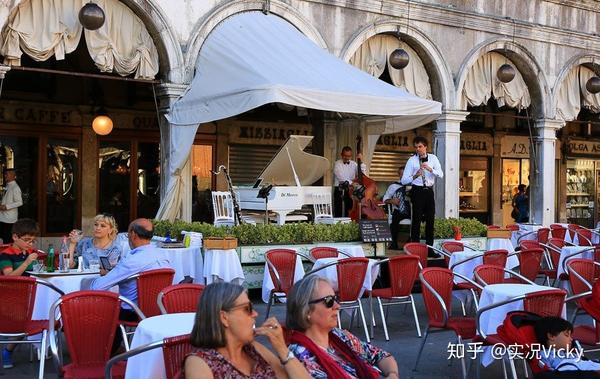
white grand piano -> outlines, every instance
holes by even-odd
[[[265,199],[257,197],[262,186],[273,185],[268,195],[267,210],[277,213],[277,222],[280,226],[285,223],[287,214],[293,211],[301,209],[303,205],[312,205],[315,201],[315,195],[321,195],[331,193],[331,186],[309,186],[321,178],[330,167],[328,159],[304,152],[304,148],[308,145],[313,138],[312,136],[291,135],[260,174],[254,187],[234,187],[241,210],[265,211]]]

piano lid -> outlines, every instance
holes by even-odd
[[[312,184],[321,178],[330,167],[328,159],[323,157],[307,153],[303,151],[313,138],[313,136],[291,135],[265,168],[258,177],[263,180],[263,184],[283,185],[294,186],[300,185],[305,186]],[[295,174],[297,175],[298,183],[296,181]]]

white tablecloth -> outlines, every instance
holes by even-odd
[[[336,246],[337,249],[353,257],[365,257],[365,254],[363,249],[362,246],[358,245],[350,245],[348,246]]]
[[[173,282],[175,284],[179,283],[183,280],[185,276],[189,276],[193,278],[193,282],[196,283],[204,284],[203,261],[200,247],[190,247],[188,248],[166,248],[161,249],[166,253],[170,262],[170,267],[175,270],[175,274]]]
[[[56,276],[39,275],[38,277],[54,285],[67,294],[73,292],[81,290],[81,282],[85,279],[91,279],[99,276],[99,273],[93,273],[82,275],[60,275],[58,272]],[[34,320],[41,320],[49,318],[49,311],[52,304],[61,296],[56,292],[47,287],[42,285],[37,286],[35,303],[32,318]]]
[[[511,298],[529,293],[545,290],[554,289],[556,288],[546,286],[523,284],[492,284],[484,287],[479,302],[479,308],[481,308],[510,299]],[[504,305],[489,311],[482,314],[480,320],[480,326],[484,333],[488,334],[496,334],[497,327],[502,324],[507,314],[512,311],[519,310],[523,310],[523,301],[515,301],[515,302]],[[562,317],[566,319],[566,310],[564,306]]]
[[[488,239],[487,240],[487,245],[486,243],[487,250],[491,250],[504,249],[508,251],[509,253],[514,252],[514,247],[515,247],[512,242],[511,239],[505,238],[490,238]]]
[[[361,294],[366,290],[371,290],[373,285],[379,274],[380,265],[373,265],[379,261],[369,258],[368,268],[363,283]],[[337,266],[333,265],[316,272],[316,275],[328,279],[335,291],[338,289]],[[316,260],[312,269],[315,270],[330,263],[337,261],[340,258],[325,258]]]
[[[241,285],[245,279],[244,273],[236,250],[234,249],[222,250],[210,249],[205,251],[204,264],[204,276],[207,285],[219,281],[232,282]]]
[[[589,250],[580,254],[570,258],[575,258],[594,259],[594,254],[593,247],[589,246],[566,246],[561,249],[561,251],[558,268],[557,269],[557,277],[564,273],[563,266],[563,261],[565,257],[571,254],[582,251]]]
[[[155,341],[160,341],[167,337],[172,337],[185,334],[189,334],[193,328],[195,313],[176,313],[156,316],[145,319],[140,322],[135,331],[131,346],[132,349]],[[159,379],[166,378],[162,348],[158,348],[136,355],[128,359],[125,378],[130,379]]]
[[[473,279],[474,275],[474,269],[483,263],[483,257],[479,257],[459,265],[453,268],[453,271],[470,279]],[[466,250],[453,253],[450,257],[449,262],[449,267],[476,255],[482,254],[484,252]],[[506,268],[510,270],[519,265],[518,257],[515,255],[507,257]],[[457,276],[454,279],[455,283],[464,282],[465,280]],[[509,244],[511,242],[507,239],[506,240]],[[513,251],[509,251],[510,254]]]
[[[265,262],[262,291],[262,298],[265,303],[268,303],[269,301],[271,290],[275,288],[274,284],[269,273],[268,264]],[[302,263],[300,256],[297,256],[296,264],[295,267],[294,282],[296,282],[304,277],[305,272]]]

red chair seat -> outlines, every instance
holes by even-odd
[[[483,343],[484,346],[492,346],[496,344],[505,344],[504,340],[502,340],[498,334],[490,334],[492,335],[487,335],[485,339],[478,335],[473,338],[473,342],[479,342]]]
[[[455,283],[453,287],[454,290],[478,290],[478,288],[472,284],[468,282],[458,282],[460,283]]]
[[[502,283],[519,284],[524,284],[524,283],[521,279],[513,277],[509,278],[504,278],[504,282]]]
[[[473,339],[476,335],[476,323],[474,318],[470,317],[450,317],[447,322],[447,328],[454,330],[456,334],[461,336],[461,338],[466,339]]]
[[[68,379],[104,379],[105,364],[98,363],[100,364],[85,366],[74,367],[74,365],[67,365],[62,368],[64,373],[63,378]],[[121,379],[125,377],[126,362],[118,362],[113,366],[111,379]]]
[[[593,326],[589,325],[580,325],[575,327],[573,333],[573,338],[579,340],[582,344],[590,346],[594,346],[599,342],[596,330]]]
[[[25,326],[25,332],[29,335],[33,335],[41,333],[45,330],[48,329],[48,325],[49,321],[47,320],[32,320],[28,322],[27,322]]]

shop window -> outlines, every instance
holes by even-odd
[[[78,218],[78,192],[79,174],[78,170],[79,164],[79,146],[78,141],[73,140],[49,139],[46,146],[46,164],[47,168],[45,185],[46,193],[46,207],[45,218],[47,221],[45,230],[49,233],[63,233],[73,228]]]
[[[154,218],[156,215],[160,205],[160,153],[159,144],[153,143],[140,142],[138,145],[137,174],[137,217]]]
[[[594,207],[597,201],[595,173],[597,169],[600,169],[600,162],[588,159],[567,160],[567,171],[566,176],[567,184],[566,193],[567,197],[566,212],[568,223],[578,224],[590,228],[594,228]]]
[[[213,168],[213,145],[193,145],[191,156],[192,172],[192,220],[210,223],[213,221],[211,192],[212,186],[213,176],[211,172]]]
[[[517,193],[519,184],[524,184],[527,188],[526,192],[529,192],[529,175],[530,163],[529,159],[503,159],[502,176],[502,205],[503,223],[504,225],[513,223],[516,221],[510,216],[513,209],[512,204],[512,200]]]
[[[16,180],[22,192],[23,204],[18,210],[19,218],[31,218],[37,220],[39,219],[38,210],[38,162],[39,158],[38,151],[39,138],[30,137],[10,136],[4,135],[0,137],[0,168],[2,171],[6,168],[14,168],[17,176]],[[6,185],[3,181],[3,176],[0,180],[0,192],[3,194]]]
[[[99,211],[110,213],[114,216],[118,225],[119,231],[126,231],[130,220],[130,207],[131,181],[130,177],[131,169],[131,142],[101,141],[99,147]]]
[[[489,205],[490,183],[488,162],[488,158],[472,158],[468,159],[462,159],[460,163],[459,192],[460,217],[473,217],[478,219],[485,224],[489,223]]]

